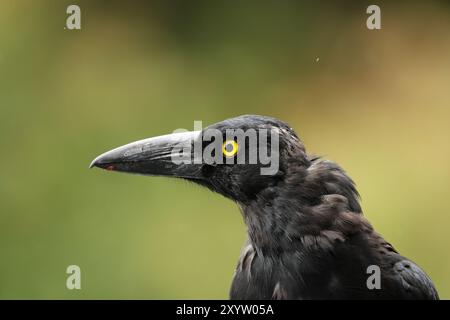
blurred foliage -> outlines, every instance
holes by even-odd
[[[192,129],[194,119],[209,124],[240,114],[267,114],[289,122],[303,139],[309,151],[339,162],[357,182],[365,213],[378,231],[404,255],[413,259],[429,273],[443,298],[450,298],[449,210],[450,110],[450,5],[437,1],[382,4],[382,31],[370,31],[365,27],[367,2],[221,1],[171,1],[145,2],[77,1],[82,11],[82,30],[65,30],[66,8],[73,1],[1,1],[0,6],[0,230],[0,298],[226,298],[240,248],[245,239],[245,227],[234,203],[192,184],[173,179],[147,178],[86,169],[93,158],[102,152],[131,141],[170,132],[178,128]],[[82,271],[82,291],[65,289],[67,265],[78,264]]]

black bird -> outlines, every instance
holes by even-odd
[[[237,265],[230,293],[230,299],[440,299],[431,279],[412,261],[402,256],[376,232],[364,217],[359,202],[359,196],[353,182],[339,165],[335,163],[306,153],[304,145],[290,126],[276,119],[264,116],[246,115],[219,122],[200,131],[176,133],[134,142],[105,153],[94,160],[91,165],[110,170],[149,175],[173,176],[193,181],[235,201],[240,208],[248,230],[248,238]],[[265,130],[278,134],[278,143],[274,137],[265,141],[270,154],[278,159],[278,170],[271,174],[262,174],[261,168],[268,166],[260,160],[251,162],[249,155],[261,147],[262,138],[258,134],[256,147],[250,143],[250,137],[228,139],[227,131],[246,133],[253,130],[259,133]],[[214,143],[223,140],[223,146],[210,153],[214,161],[190,161]],[[208,130],[220,133],[221,137],[205,139]],[[173,161],[179,155],[189,156],[185,162]],[[244,163],[239,163],[235,157],[245,153]],[[235,163],[226,163],[231,158]]]

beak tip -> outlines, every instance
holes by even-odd
[[[105,169],[109,171],[113,171],[115,168],[115,166],[111,163],[109,161],[105,161],[105,159],[103,155],[100,156],[96,158],[90,163],[89,168],[90,169],[94,167],[99,167],[97,168]]]
[[[97,158],[95,159],[90,163],[89,168],[90,169],[91,169],[97,165]]]

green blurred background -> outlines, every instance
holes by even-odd
[[[0,298],[162,298],[226,298],[246,230],[237,207],[230,201],[187,182],[162,178],[149,178],[87,169],[91,160],[104,151],[138,139],[172,132],[176,128],[192,129],[194,120],[202,120],[205,125],[242,114],[266,114],[289,122],[302,137],[309,151],[339,162],[355,180],[361,194],[364,212],[376,229],[402,253],[422,266],[435,282],[442,298],[450,298],[449,202],[450,196],[450,4],[442,1],[381,3],[382,29],[374,32],[366,29],[366,1],[315,2],[273,1],[129,1],[29,1],[0,1]],[[66,290],[66,266],[74,264],[82,267],[82,290]],[[80,5],[82,30],[64,30],[68,4]]]

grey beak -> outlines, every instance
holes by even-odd
[[[115,171],[147,175],[168,176],[197,179],[201,179],[201,164],[194,164],[194,145],[195,141],[201,140],[201,131],[193,131],[187,132],[175,133],[146,139],[133,142],[104,153],[93,160],[90,165],[90,168],[95,167]]]

